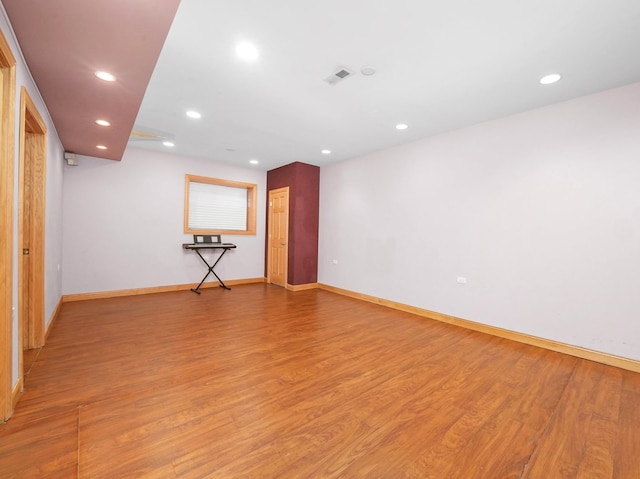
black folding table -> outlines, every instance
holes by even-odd
[[[207,267],[207,272],[199,284],[195,289],[191,287],[191,291],[200,294],[200,288],[210,273],[214,275],[220,284],[218,285],[226,290],[230,290],[230,288],[226,286],[219,276],[215,273],[214,269],[220,260],[228,250],[236,248],[236,244],[226,243],[187,243],[182,245],[183,249],[194,250]],[[200,250],[207,250],[205,249],[223,250],[214,263],[210,265],[200,252]]]

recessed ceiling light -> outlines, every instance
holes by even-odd
[[[162,144],[167,147],[173,147],[176,145],[173,142],[169,141],[164,141]]]
[[[241,59],[249,61],[255,61],[259,57],[259,53],[257,48],[253,44],[246,42],[241,42],[236,47],[236,53]]]
[[[403,123],[395,125],[397,126],[394,127],[399,130],[405,130],[409,127],[408,126],[407,124],[401,124]]]
[[[321,149],[321,153],[325,155],[327,155],[331,154],[331,150],[327,149],[323,149],[322,151]]]
[[[545,85],[549,84],[553,84],[561,79],[561,75],[557,74],[550,74],[543,77],[539,80],[540,83]]]
[[[255,159],[251,159],[249,162],[252,164],[256,165],[259,164],[259,161]]]
[[[111,124],[109,121],[101,119],[99,119],[95,121],[95,123],[101,126],[105,126],[106,127],[111,126]]]
[[[103,71],[97,71],[93,73],[96,77],[102,80],[110,82],[114,82],[116,79],[116,77],[110,73]]]
[[[107,148],[106,146],[102,145],[97,145],[96,147],[97,149],[106,150]]]
[[[199,112],[191,110],[190,110],[186,112],[186,114],[187,116],[194,119],[198,119],[201,118],[201,114]]]

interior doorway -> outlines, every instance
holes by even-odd
[[[43,346],[45,337],[44,318],[44,267],[46,176],[46,127],[42,118],[24,86],[21,91],[20,122],[19,196],[18,235],[20,260],[18,262],[18,283],[19,339],[20,344],[19,359],[19,375],[23,377],[23,349],[31,349]]]
[[[285,287],[287,283],[288,251],[289,200],[289,187],[284,187],[269,191],[269,205],[268,246],[267,271],[267,282]]]
[[[13,290],[13,224],[15,141],[14,127],[15,123],[15,68],[16,62],[2,33],[0,30],[0,422],[9,418],[13,411],[12,376],[13,337],[12,330],[13,317],[12,312]]]

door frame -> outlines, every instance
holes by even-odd
[[[1,30],[0,32],[0,111],[0,230],[4,235],[0,240],[0,300],[0,422],[9,418],[13,412],[15,399],[12,388],[13,323],[12,305],[13,301],[13,228],[15,137],[16,61]]]
[[[23,378],[23,351],[25,347],[29,349],[40,347],[44,344],[45,337],[44,316],[44,288],[46,177],[46,138],[47,128],[36,106],[28,93],[27,89],[23,85],[20,96],[19,165],[18,234],[18,307],[19,377]],[[23,254],[25,246],[29,249],[28,270],[25,270]],[[28,231],[25,235],[25,221],[29,222]],[[28,275],[29,281],[24,281]]]
[[[267,283],[271,283],[271,270],[272,256],[271,252],[272,236],[272,226],[271,216],[273,207],[272,202],[272,197],[276,194],[286,192],[287,196],[287,206],[289,210],[290,200],[289,196],[290,188],[289,186],[273,189],[268,191],[268,210],[267,217],[268,221],[267,234]],[[283,287],[286,288],[288,283],[288,264],[289,242],[289,222],[290,212],[287,210],[287,235],[285,261],[285,275]]]

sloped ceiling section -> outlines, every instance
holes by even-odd
[[[34,0],[2,0],[28,66],[47,106],[65,150],[78,154],[114,160],[121,159],[152,73],[181,0],[67,0],[63,2]],[[107,71],[116,76],[116,82],[106,82],[95,78],[94,71]],[[98,126],[95,122],[98,118],[111,122],[111,127]],[[96,145],[105,145],[107,150],[96,149]]]

